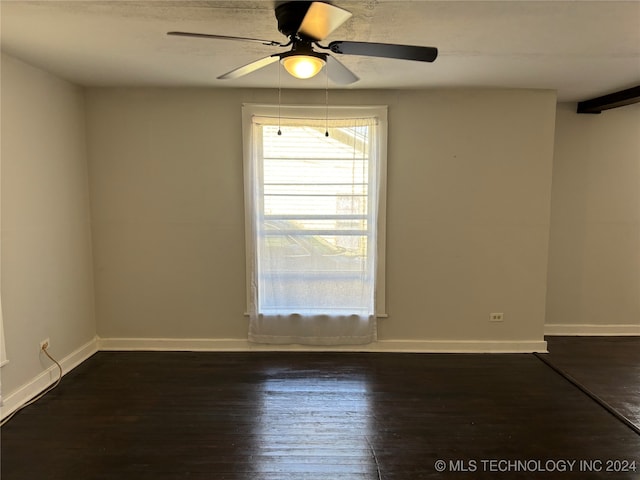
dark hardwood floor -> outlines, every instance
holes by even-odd
[[[547,337],[549,354],[548,359],[555,365],[586,386],[594,393],[613,407],[633,423],[640,428],[640,337]]]
[[[57,389],[13,418],[1,431],[1,480],[64,479],[162,480],[167,479],[312,480],[511,479],[638,479],[639,472],[604,472],[608,460],[634,461],[640,470],[640,437],[532,355],[359,354],[321,353],[130,353],[100,352],[65,377]],[[439,473],[437,460],[444,460],[445,471]],[[623,464],[609,464],[618,471]]]

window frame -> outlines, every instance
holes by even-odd
[[[252,226],[253,204],[252,151],[252,120],[254,116],[269,117],[321,119],[328,115],[329,119],[341,119],[371,117],[376,117],[378,122],[379,163],[378,208],[376,239],[377,251],[375,289],[375,317],[380,318],[387,318],[386,303],[386,211],[387,177],[387,133],[388,125],[386,105],[348,106],[303,105],[276,105],[243,103],[242,109],[243,159],[245,229],[245,270],[246,286],[245,299],[246,305],[245,316],[249,315],[252,292],[253,275],[251,261],[254,255],[255,241]]]

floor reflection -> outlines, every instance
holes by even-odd
[[[269,370],[260,387],[259,399],[260,405],[255,431],[256,451],[258,458],[254,458],[256,471],[265,474],[283,472],[324,476],[340,475],[342,479],[351,474],[360,478],[377,478],[377,468],[369,437],[372,431],[372,417],[370,386],[365,375],[355,372],[336,378],[327,376],[325,372],[304,369],[287,368]]]

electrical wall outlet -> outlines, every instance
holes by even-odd
[[[502,313],[490,313],[490,316],[489,321],[492,322],[503,322],[504,320],[504,314]]]
[[[40,342],[40,349],[41,351],[49,348],[50,346],[50,341],[48,337]]]

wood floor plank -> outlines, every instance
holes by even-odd
[[[501,477],[493,471],[451,472],[472,461],[479,467],[483,460],[635,460],[640,469],[640,438],[532,355],[457,355],[313,353],[278,353],[100,352],[65,377],[59,388],[16,416],[1,430],[1,472],[3,480],[74,479],[162,480],[166,479],[303,480],[330,479],[345,480],[531,478],[589,479],[602,478],[603,472],[537,472],[511,471]],[[616,472],[613,480],[638,479],[639,472]],[[444,473],[435,468],[437,459],[446,461]]]

